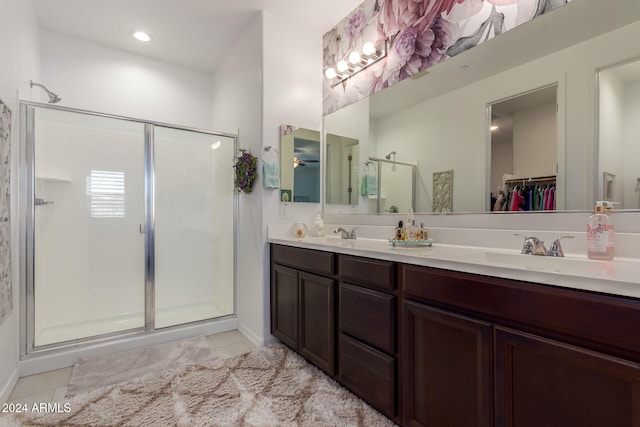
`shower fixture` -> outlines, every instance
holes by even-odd
[[[393,151],[389,153],[384,157],[388,160],[390,160],[392,155],[394,156],[394,161],[395,159],[396,151]]]
[[[36,83],[31,80],[30,81],[30,86],[31,88],[35,86],[41,87],[47,94],[49,98],[49,103],[56,103],[60,101],[61,100],[61,96],[52,92],[45,87],[44,85],[37,83]]]

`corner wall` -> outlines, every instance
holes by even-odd
[[[40,69],[38,43],[38,26],[36,16],[30,1],[20,0],[0,0],[0,49],[3,53],[2,66],[0,66],[0,97],[12,111],[12,164],[19,164],[18,108],[18,92],[27,93],[30,79],[39,80]],[[13,299],[14,304],[13,311],[0,326],[0,403],[7,400],[18,378],[19,334],[18,267],[19,242],[18,235],[18,171],[15,167],[11,173],[11,236]]]

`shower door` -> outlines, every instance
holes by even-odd
[[[229,137],[158,126],[154,126],[154,210],[155,286],[155,327],[159,328],[234,314],[234,288],[228,284],[233,283],[234,269],[234,208],[233,176],[230,165],[234,154],[234,140]]]
[[[33,247],[32,269],[33,273],[32,328],[34,347],[145,327],[145,289],[144,235],[139,232],[145,216],[144,177],[144,124],[47,108],[32,108],[31,112],[33,145],[26,145],[34,166]]]
[[[24,103],[26,214],[24,232],[26,244],[24,293],[26,302],[25,354],[35,350],[48,350],[73,343],[129,333],[151,333],[157,329],[232,315],[235,311],[235,221],[237,200],[233,190],[232,161],[236,145],[235,136],[158,124],[64,108]]]

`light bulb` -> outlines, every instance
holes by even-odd
[[[498,126],[496,125],[492,125],[491,127],[490,125],[490,130],[493,131],[497,130],[498,128]]]
[[[336,78],[337,76],[336,70],[334,68],[330,67],[325,70],[325,75],[329,80]]]
[[[151,36],[146,33],[142,31],[136,31],[132,33],[133,37],[138,40],[143,42],[147,42],[151,40]]]
[[[354,51],[349,54],[349,62],[354,65],[359,63],[361,58],[359,53],[356,51]]]
[[[341,72],[346,72],[348,69],[348,65],[346,61],[344,60],[342,60],[338,62],[336,66],[338,71]]]
[[[371,55],[375,53],[376,51],[374,44],[371,42],[367,42],[363,45],[362,49],[364,54],[367,55]]]

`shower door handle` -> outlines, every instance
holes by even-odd
[[[37,196],[34,200],[35,207],[36,206],[41,206],[55,203],[52,201],[41,198],[37,198]]]

